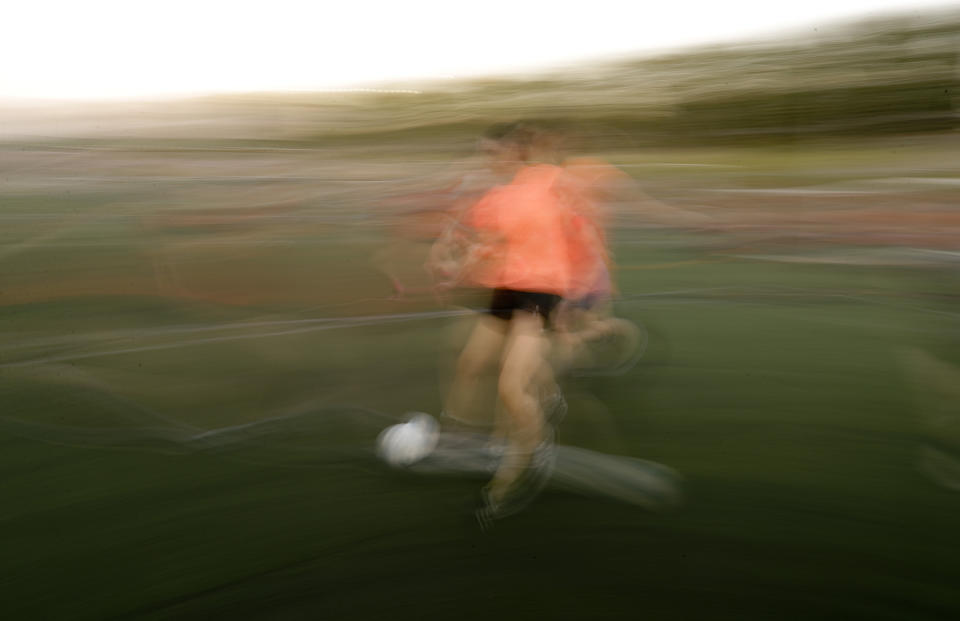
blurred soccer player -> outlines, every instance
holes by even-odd
[[[482,521],[503,516],[522,506],[542,485],[549,474],[553,435],[541,399],[553,386],[546,359],[550,345],[545,331],[562,297],[570,293],[575,275],[570,256],[571,237],[576,235],[575,214],[557,190],[565,172],[558,166],[530,160],[535,146],[535,132],[521,124],[494,128],[485,142],[491,170],[512,180],[491,190],[464,215],[462,221],[470,237],[456,280],[490,290],[489,308],[477,322],[458,361],[455,375],[445,403],[445,421],[473,425],[491,417],[475,411],[483,374],[493,367],[497,372],[497,394],[503,406],[502,415],[495,422],[496,433],[503,436],[506,448],[492,479],[484,491],[485,504],[478,514]]]

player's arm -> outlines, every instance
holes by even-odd
[[[477,222],[471,209],[450,212],[448,225],[431,249],[427,265],[428,270],[436,280],[439,287],[448,288],[462,284],[477,267],[493,257],[502,242],[501,236],[493,230],[482,227],[474,226]]]

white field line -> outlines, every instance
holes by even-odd
[[[274,337],[343,328],[404,322],[460,316],[474,312],[467,310],[451,310],[426,312],[306,320],[295,320],[275,322],[260,322],[245,325],[249,327],[300,326],[282,330],[190,339],[167,343],[92,352],[67,354],[0,364],[0,368],[14,368],[116,355],[180,348],[213,343]],[[236,324],[227,326],[216,326],[196,329],[197,331],[236,328],[245,324]]]

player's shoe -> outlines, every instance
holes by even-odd
[[[553,473],[556,461],[556,450],[552,432],[548,427],[547,436],[535,451],[528,466],[520,477],[512,486],[504,498],[495,503],[486,487],[482,492],[480,506],[474,513],[482,530],[489,530],[495,521],[517,513],[530,504],[548,483]]]

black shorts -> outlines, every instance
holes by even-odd
[[[490,303],[489,314],[500,319],[511,320],[514,310],[521,310],[541,315],[549,325],[550,316],[561,300],[560,296],[548,293],[520,291],[505,289],[494,289]]]

